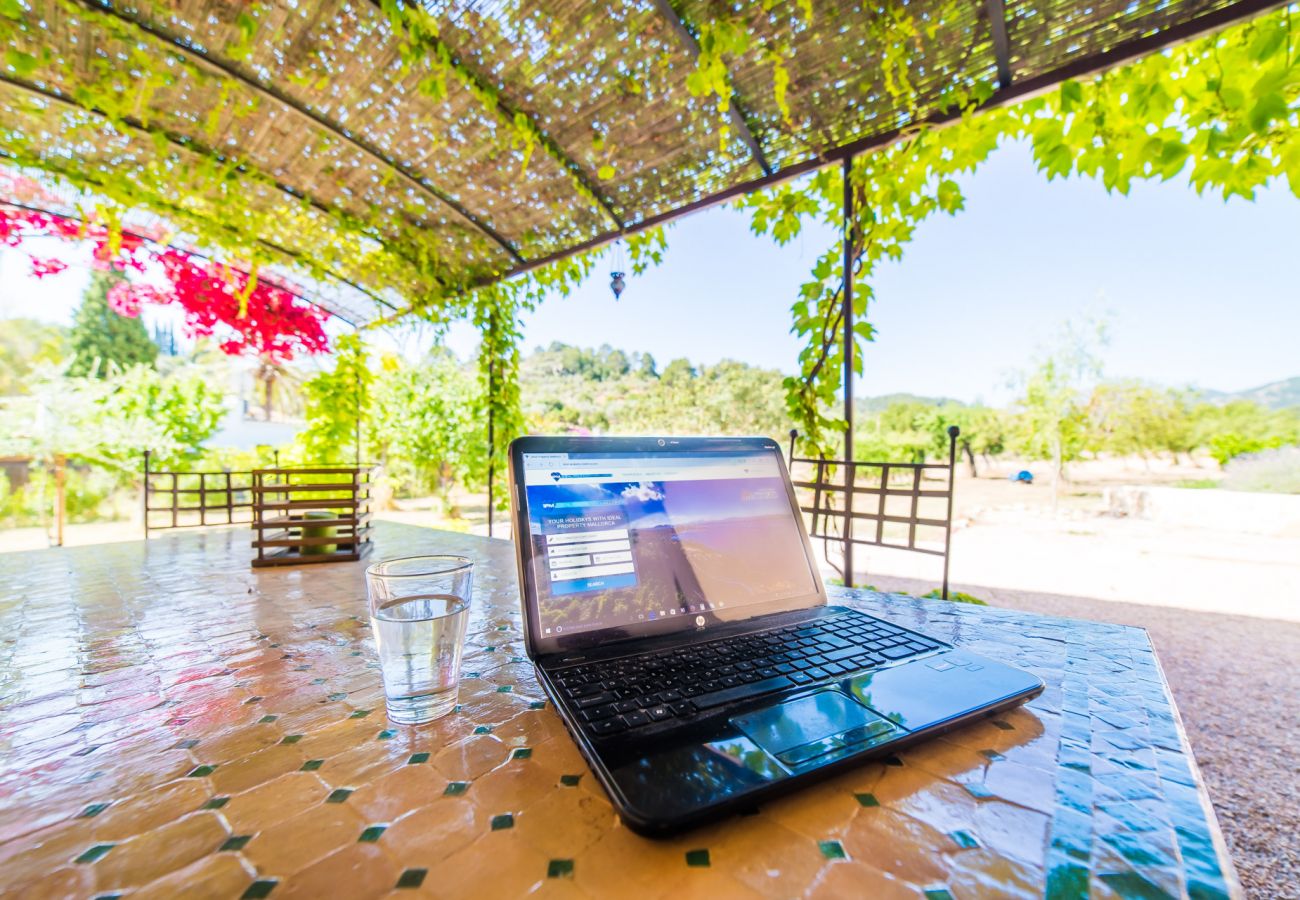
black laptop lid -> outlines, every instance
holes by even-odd
[[[823,589],[778,445],[766,438],[529,438],[512,444],[512,478],[522,586],[528,622],[529,651],[535,655],[579,649],[609,642],[710,626],[825,603]]]

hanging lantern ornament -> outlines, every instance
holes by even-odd
[[[615,269],[611,273],[610,287],[616,299],[620,297],[626,287],[625,272],[626,264],[624,253],[623,241],[621,239],[615,242],[614,251],[614,263]]]

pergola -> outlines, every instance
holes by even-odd
[[[920,125],[940,125],[960,113],[957,95],[984,97],[985,108],[1004,104],[1283,5],[1275,0],[899,0],[871,4],[832,0],[725,3],[708,0],[527,0],[523,2],[360,0],[236,3],[225,0],[0,0],[0,29],[8,48],[0,73],[0,162],[47,185],[39,199],[5,197],[72,215],[105,200],[127,211],[124,221],[165,222],[169,241],[194,249],[256,259],[314,303],[358,326],[413,310],[438,317],[464,314],[471,291],[738,196],[887,145]],[[846,260],[843,305],[845,415],[852,418],[852,267]],[[846,257],[852,197],[845,189]]]

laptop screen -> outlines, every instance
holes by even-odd
[[[522,477],[531,550],[532,581],[536,594],[536,636],[542,644],[558,647],[586,643],[567,639],[613,629],[609,637],[627,637],[697,626],[700,621],[736,620],[772,608],[806,607],[821,593],[775,450],[740,449],[732,451],[522,453]]]

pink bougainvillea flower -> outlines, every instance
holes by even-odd
[[[254,279],[247,273],[178,248],[154,244],[149,236],[117,230],[95,220],[81,220],[23,208],[0,205],[0,244],[17,248],[27,236],[49,235],[65,240],[92,241],[92,265],[101,270],[144,272],[150,261],[161,269],[168,283],[164,288],[122,282],[110,288],[108,305],[123,316],[138,317],[143,304],[176,304],[184,310],[186,332],[192,337],[217,337],[221,350],[231,355],[247,353],[284,363],[300,353],[315,354],[328,352],[329,344],[323,326],[329,314],[302,299],[294,289],[265,276]],[[60,272],[66,266],[58,260],[30,257],[33,273],[39,277]]]
[[[39,279],[51,275],[56,275],[63,271],[67,268],[67,264],[56,258],[46,258],[30,257],[31,271],[32,276]]]

